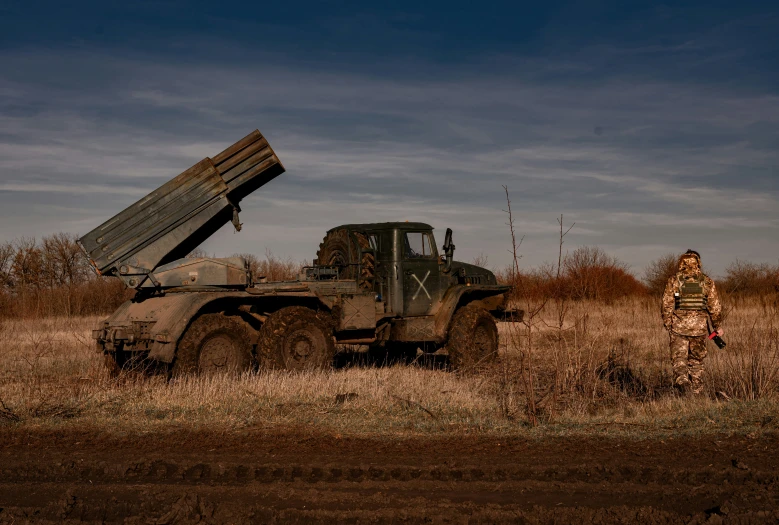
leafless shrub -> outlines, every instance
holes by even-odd
[[[565,282],[562,287],[564,293],[575,299],[591,299],[612,302],[620,298],[645,293],[645,288],[629,271],[627,265],[615,257],[609,255],[599,247],[582,246],[566,256],[563,262]]]
[[[196,249],[190,252],[186,257],[189,258],[207,258],[211,256],[203,249],[201,248],[196,248]]]
[[[679,254],[668,253],[650,262],[645,269],[643,280],[647,287],[650,294],[654,296],[661,296],[669,279],[678,272]]]
[[[266,249],[264,260],[255,255],[248,253],[234,254],[234,256],[240,256],[247,260],[250,269],[255,280],[263,278],[269,281],[280,281],[293,280],[297,279],[305,263],[297,262],[290,258],[284,259],[276,256],[268,249]]]
[[[476,257],[473,258],[472,263],[473,265],[485,268],[489,267],[488,266],[488,255],[483,253],[479,253]]]
[[[779,266],[773,266],[766,264],[759,264],[747,261],[742,261],[737,259],[726,268],[726,274],[722,284],[724,291],[730,295],[741,296],[761,296],[771,295],[779,292]]]
[[[517,270],[512,274],[509,268],[497,272],[497,276],[500,281],[515,287],[521,286],[523,296],[532,296],[536,300],[559,298],[577,300],[594,300],[613,302],[621,298],[644,295],[648,289],[630,273],[626,264],[615,257],[607,255],[600,247],[583,246],[568,254],[561,255],[558,264],[545,263],[535,268]]]

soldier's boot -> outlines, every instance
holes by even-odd
[[[686,359],[682,360],[680,359],[674,361],[673,365],[674,387],[680,395],[686,394],[691,388],[691,382],[689,374],[689,367]]]
[[[684,395],[688,394],[691,390],[692,384],[688,377],[686,376],[677,376],[674,381],[674,387],[679,395]]]

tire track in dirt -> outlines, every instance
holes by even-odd
[[[510,445],[484,440],[394,442],[361,440],[344,443],[315,439],[265,438],[248,447],[244,440],[223,440],[221,449],[207,439],[159,444],[153,440],[122,445],[69,442],[58,437],[56,443],[11,444],[0,450],[0,523],[58,523],[63,521],[93,523],[330,523],[334,522],[403,523],[434,522],[451,523],[775,523],[779,518],[779,464],[773,441],[732,441],[701,445],[693,453],[659,442],[619,442],[612,447],[565,440]]]
[[[162,483],[185,484],[209,483],[226,484],[290,482],[329,483],[345,481],[357,483],[373,481],[416,482],[424,481],[469,483],[473,482],[542,481],[552,482],[615,483],[691,485],[779,485],[779,472],[773,469],[765,471],[733,468],[685,468],[677,469],[660,466],[633,467],[628,465],[618,468],[582,465],[569,467],[472,467],[454,468],[443,465],[424,466],[386,465],[341,466],[337,464],[322,465],[242,464],[152,460],[111,463],[104,461],[91,462],[80,460],[48,465],[38,465],[28,462],[14,466],[0,466],[0,483],[41,482]]]
[[[373,522],[412,521],[431,520],[461,522],[495,522],[523,520],[531,524],[555,518],[570,522],[589,522],[599,515],[607,522],[634,523],[637,516],[643,516],[642,523],[688,523],[697,517],[708,520],[727,511],[730,518],[779,519],[772,510],[777,502],[763,499],[763,505],[755,505],[754,496],[763,492],[759,487],[741,486],[738,496],[710,485],[694,488],[669,485],[597,484],[528,481],[499,484],[481,482],[463,483],[338,482],[327,485],[296,481],[271,484],[249,483],[236,486],[214,485],[99,484],[71,483],[0,484],[0,523],[15,520],[49,521],[70,520],[85,522],[124,522],[141,517],[154,523],[208,523],[273,521],[294,522],[318,522],[356,520]]]

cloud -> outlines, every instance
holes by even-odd
[[[7,238],[53,232],[72,219],[65,210],[28,221],[17,217],[26,202],[31,210],[47,201],[67,199],[73,209],[84,202],[78,225],[92,221],[94,226],[204,157],[212,155],[257,126],[266,134],[287,168],[287,173],[243,202],[245,230],[240,236],[222,232],[206,245],[222,253],[253,251],[245,246],[270,246],[275,253],[308,259],[326,229],[340,223],[394,220],[426,220],[441,229],[454,226],[462,258],[488,252],[496,265],[507,263],[503,184],[509,186],[520,233],[526,234],[526,264],[542,262],[554,252],[556,217],[560,212],[576,224],[568,245],[599,243],[621,253],[637,268],[646,262],[647,252],[634,250],[637,230],[647,246],[670,246],[696,239],[700,230],[736,238],[752,259],[775,259],[779,254],[762,236],[778,234],[775,179],[779,156],[769,137],[779,137],[779,98],[772,92],[680,81],[660,75],[651,82],[634,82],[625,74],[607,75],[592,57],[579,61],[492,56],[477,67],[429,65],[437,74],[420,74],[421,63],[392,64],[392,75],[289,64],[279,55],[258,54],[254,62],[243,64],[179,61],[95,52],[25,50],[0,53],[6,76],[0,80],[0,235]],[[697,40],[673,46],[622,50],[622,58],[662,52],[699,52]],[[598,84],[580,78],[577,71],[594,68],[601,72]],[[723,268],[730,255],[720,252],[713,267]]]
[[[69,184],[71,185],[58,184],[28,183],[22,182],[20,183],[0,183],[0,192],[31,193],[65,193],[75,195],[102,194],[115,194],[119,192],[129,195],[134,195],[140,198],[148,192],[143,189],[135,187],[119,186],[113,186],[93,184]]]

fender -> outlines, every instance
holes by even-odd
[[[238,304],[250,305],[262,302],[263,297],[241,291],[221,292],[170,293],[163,296],[151,297],[141,301],[128,301],[121,305],[102,325],[108,329],[132,326],[134,322],[153,322],[147,338],[151,340],[148,358],[170,364],[174,359],[177,345],[192,320],[205,308],[211,306],[216,310],[221,310],[216,303],[227,302],[233,307]],[[274,298],[285,297],[300,299],[314,300],[329,309],[330,308],[312,293],[295,294],[274,294]]]
[[[510,286],[492,285],[462,285],[452,287],[448,290],[441,301],[435,315],[435,333],[437,338],[443,342],[447,339],[450,322],[458,306],[464,302],[483,301],[486,309],[491,311],[501,308],[505,300],[504,294],[510,290]]]

